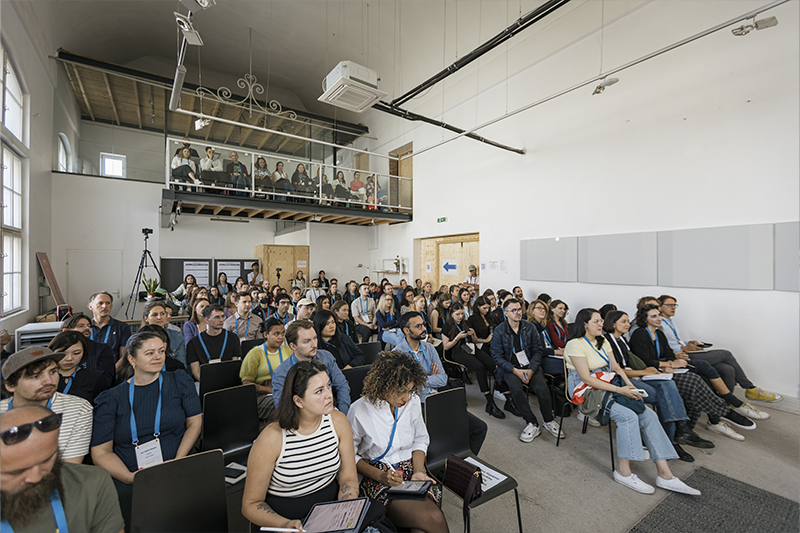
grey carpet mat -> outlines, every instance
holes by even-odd
[[[701,467],[684,480],[688,485],[701,491],[702,495],[698,497],[671,493],[631,529],[628,533],[736,533],[797,532],[800,524],[800,505],[788,499]]]

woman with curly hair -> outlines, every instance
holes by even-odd
[[[360,486],[363,493],[387,505],[387,516],[395,526],[428,533],[448,533],[446,520],[439,507],[441,500],[441,487],[433,484],[426,500],[388,500],[387,490],[408,480],[434,481],[425,474],[425,459],[429,438],[423,419],[419,395],[427,378],[420,364],[407,355],[396,352],[381,352],[365,378],[362,397],[351,405],[348,416],[353,432],[357,472],[363,476]]]

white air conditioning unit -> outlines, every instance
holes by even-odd
[[[32,323],[24,325],[16,329],[14,333],[15,339],[15,349],[18,351],[31,346],[47,346],[52,339],[61,331],[62,322],[42,322],[40,323]]]
[[[329,73],[323,81],[323,93],[317,100],[339,107],[360,113],[369,108],[376,102],[388,94],[378,90],[378,74],[374,71],[350,61],[342,61]]]

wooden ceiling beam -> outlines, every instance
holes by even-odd
[[[114,117],[117,123],[117,126],[121,124],[114,99],[109,80],[107,73],[105,72],[102,73],[108,95],[111,105]]]
[[[229,216],[233,217],[244,211],[244,208],[231,208],[230,211]]]
[[[205,209],[205,205],[198,205],[194,207],[194,214],[199,214],[204,207]]]
[[[239,143],[239,146],[242,147],[244,143],[247,139],[255,130],[248,128],[247,130],[242,136]]]
[[[293,135],[297,133],[303,126],[307,125],[307,121],[305,120],[299,122],[297,126],[289,133]],[[275,150],[276,152],[281,150],[287,143],[294,139],[290,137],[286,137],[278,146]]]
[[[250,209],[248,210],[247,211],[247,217],[250,218],[251,218],[258,214],[262,213],[262,210],[260,209]]]
[[[228,132],[223,142],[223,144],[227,144],[236,126],[237,125],[230,125]],[[244,109],[240,108],[239,107],[236,113],[236,114],[232,120],[233,122],[237,122],[241,116]]]
[[[224,208],[225,210],[225,206],[217,206],[212,209],[212,212],[214,216],[218,215]]]
[[[208,127],[208,129],[206,133],[205,140],[208,140],[214,126],[215,122],[212,120]],[[211,117],[216,117],[216,113],[218,112],[221,102],[217,101],[211,113]]]
[[[139,129],[142,129],[142,120],[140,104],[139,98],[138,87],[138,83],[134,79],[133,83],[134,91],[134,95],[136,103],[135,107],[137,115],[138,121],[138,125]]]
[[[266,211],[262,214],[262,218],[267,219],[281,212],[279,211]]]
[[[308,213],[301,213],[299,214],[298,214],[291,218],[295,221],[298,221],[306,219],[311,217],[315,215]]]
[[[283,220],[290,217],[294,215],[296,213],[290,212],[285,212],[278,216],[278,218],[279,220]]]
[[[191,130],[192,124],[195,117],[192,115],[187,115],[187,123],[185,131],[185,136],[187,136]],[[194,93],[190,95],[188,95],[189,99],[189,104],[187,110],[192,112],[194,109],[195,97]]]
[[[257,149],[260,151],[268,139],[274,135],[274,134],[266,132],[262,141],[258,144]],[[277,123],[269,129],[276,130],[284,123],[286,119],[282,116]]]
[[[88,112],[91,119],[95,122],[95,118],[84,87],[80,75],[79,71],[77,67],[73,65],[74,73],[82,96]]]

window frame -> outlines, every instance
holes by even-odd
[[[126,156],[123,154],[118,154],[102,152],[100,154],[99,168],[101,176],[115,178],[127,178],[127,171]],[[107,160],[112,161],[120,161],[122,165],[122,170],[121,175],[111,174],[107,173],[105,163]]]
[[[0,50],[0,65],[2,77],[2,111],[0,120],[8,133],[21,142],[25,144],[26,107],[26,95],[24,85],[21,77],[15,68],[8,53],[4,46]],[[9,96],[13,99],[13,103],[19,110],[19,119],[18,124],[14,124],[14,128],[19,128],[18,131],[9,127],[7,123],[7,113],[10,109],[8,100]],[[9,75],[13,75],[14,84],[19,90],[18,98],[9,87]]]
[[[25,248],[24,221],[25,186],[23,157],[12,149],[11,145],[4,142],[0,146],[0,167],[2,174],[0,181],[0,205],[2,205],[2,217],[0,217],[0,258],[3,264],[3,275],[0,279],[0,317],[4,317],[23,310],[25,303],[24,290],[26,278],[25,271]],[[6,211],[9,200],[13,206],[15,198],[19,199],[16,203],[17,209],[12,209],[13,216],[18,212],[18,226],[13,219],[10,225],[6,223]],[[11,187],[7,186],[6,172],[11,172]],[[13,181],[17,181],[13,174],[17,174],[18,180],[18,187]],[[10,298],[12,304],[7,304]]]

